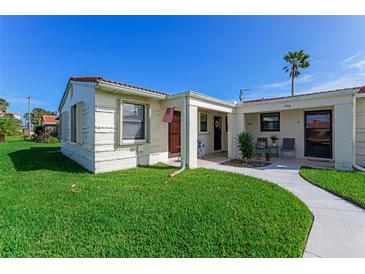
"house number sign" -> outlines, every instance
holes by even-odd
[[[284,108],[291,108],[291,105],[289,104],[284,104]]]

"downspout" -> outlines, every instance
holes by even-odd
[[[186,169],[186,160],[188,156],[187,141],[188,134],[187,125],[187,96],[184,96],[183,99],[183,105],[182,112],[183,110],[183,115],[180,115],[185,119],[184,126],[185,124],[185,128],[184,133],[185,133],[184,144],[182,145],[183,149],[182,151],[181,149],[181,154],[185,154],[184,157],[180,156],[181,158],[181,168],[178,170],[174,172],[169,175],[171,177],[175,177]]]
[[[365,168],[362,167],[356,164],[355,165],[354,163],[353,168],[361,172],[365,172]]]
[[[356,170],[363,172],[365,172],[365,168],[361,167],[362,166],[357,165],[356,160],[356,133],[357,135],[356,127],[357,123],[356,121],[357,115],[356,110],[357,112],[357,105],[356,107],[357,99],[357,94],[354,95],[353,108],[353,126],[354,130],[353,147],[353,168]]]

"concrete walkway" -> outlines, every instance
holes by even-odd
[[[324,257],[328,258],[339,257],[365,257],[365,210],[350,203],[322,189],[311,184],[299,176],[299,165],[274,164],[261,168],[243,168],[213,164],[205,167],[211,169],[234,172],[252,176],[266,180],[275,183],[291,192],[304,202],[312,212],[314,216],[314,221],[304,253],[304,257]]]

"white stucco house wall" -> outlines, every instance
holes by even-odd
[[[226,151],[229,158],[239,157],[235,142],[235,138],[239,132],[248,131],[255,137],[268,138],[273,135],[277,135],[279,145],[283,138],[295,138],[295,158],[316,158],[327,161],[332,161],[337,169],[346,170],[352,169],[354,165],[365,166],[365,88],[360,87],[284,97],[246,101],[235,104],[191,91],[172,95],[105,79],[98,77],[70,77],[59,106],[60,122],[61,150],[63,154],[77,162],[91,172],[96,173],[125,169],[142,165],[148,165],[167,161],[169,157],[181,155],[181,166],[192,168],[197,167],[198,151],[198,143],[203,145],[203,154]],[[163,121],[167,108],[174,109],[173,119],[168,123]]]

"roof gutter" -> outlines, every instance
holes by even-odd
[[[351,88],[347,89],[337,90],[331,91],[327,91],[314,93],[304,94],[300,94],[293,96],[288,96],[280,98],[274,98],[276,97],[270,98],[266,98],[249,101],[240,102],[238,105],[239,107],[243,107],[246,105],[253,105],[266,104],[282,102],[289,102],[299,100],[307,100],[324,98],[329,97],[341,97],[351,95],[358,95],[359,88]]]
[[[230,103],[226,101],[222,100],[209,96],[197,92],[191,91],[186,91],[188,92],[184,92],[168,96],[167,99],[174,99],[178,98],[185,97],[195,98],[207,101],[218,104],[224,106],[233,108],[236,107],[236,104]]]
[[[142,96],[151,98],[160,99],[166,99],[167,95],[155,93],[148,91],[141,90],[128,87],[122,87],[119,85],[111,83],[107,83],[101,81],[97,83],[95,88],[99,88],[107,91],[116,92],[121,92],[128,93],[132,95]]]

